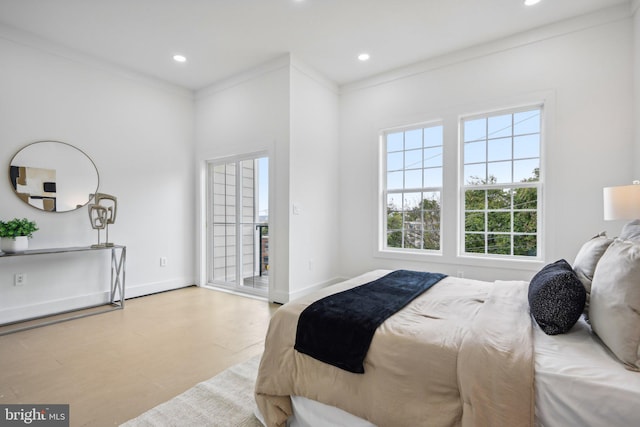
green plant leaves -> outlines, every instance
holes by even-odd
[[[33,233],[38,230],[36,223],[25,218],[19,219],[20,218],[15,218],[9,221],[0,221],[0,237],[10,238],[14,238],[20,236],[26,236],[30,238],[33,237]]]

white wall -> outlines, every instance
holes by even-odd
[[[337,269],[338,179],[337,161],[338,127],[338,101],[337,88],[300,62],[287,55],[199,92],[196,107],[196,154],[200,167],[201,184],[200,200],[206,200],[204,180],[206,161],[255,152],[268,151],[270,158],[270,268],[269,273],[270,285],[269,300],[284,302],[334,281]],[[201,239],[200,243],[200,284],[206,284],[206,232],[204,225],[206,210],[204,206],[200,206]],[[299,214],[293,214],[294,203],[298,208]]]
[[[290,299],[337,280],[339,243],[339,210],[338,123],[339,100],[337,87],[298,61],[293,60],[291,74],[291,118],[290,191],[291,203],[298,208],[290,218]]]
[[[206,285],[206,210],[203,204],[206,200],[205,187],[205,161],[265,151],[269,153],[270,185],[271,198],[269,202],[270,230],[270,268],[269,272],[270,286],[270,301],[288,301],[289,215],[289,143],[290,139],[289,116],[289,100],[290,62],[288,56],[277,60],[198,92],[196,104],[196,158],[199,165],[200,176],[198,197],[199,203],[199,284]]]
[[[126,295],[132,296],[194,284],[194,257],[193,242],[195,214],[193,160],[193,97],[190,92],[135,75],[27,37],[6,28],[0,28],[0,55],[3,59],[0,69],[0,161],[7,168],[12,156],[23,146],[34,141],[48,139],[64,141],[81,149],[93,159],[99,171],[101,191],[118,197],[117,222],[110,228],[110,241],[127,246]],[[0,323],[104,301],[109,271],[107,252],[101,253],[0,258]],[[66,213],[45,213],[23,203],[14,195],[8,179],[0,180],[0,218],[27,217],[36,221],[40,229],[29,243],[32,248],[87,246],[97,242],[97,233],[91,229],[86,208]],[[18,272],[27,274],[27,284],[23,287],[13,287],[13,275]],[[168,257],[168,266],[160,268],[160,256]]]
[[[607,229],[616,234],[622,224],[605,224],[602,218],[602,187],[630,182],[633,170],[633,156],[632,75],[632,25],[627,9],[621,7],[590,15],[440,58],[362,82],[344,87],[341,102],[341,129],[340,174],[345,177],[341,185],[341,271],[346,277],[374,268],[410,268],[441,271],[452,275],[464,270],[465,276],[481,279],[509,278],[528,279],[543,263],[497,263],[457,257],[456,242],[457,200],[457,170],[445,171],[445,180],[452,185],[444,194],[443,225],[445,236],[444,256],[432,256],[411,262],[376,257],[378,226],[376,215],[378,211],[378,134],[383,128],[443,118],[448,129],[445,137],[445,158],[457,165],[457,120],[460,115],[513,106],[524,103],[543,100],[547,107],[547,134],[544,147],[544,263],[563,258],[572,261],[581,244],[597,232]]]

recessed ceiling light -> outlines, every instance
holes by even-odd
[[[186,62],[186,60],[187,60],[185,56],[178,54],[177,54],[173,56],[174,61],[182,63]]]
[[[542,0],[525,0],[524,3],[527,6],[531,6],[536,4],[540,2]]]
[[[366,61],[370,59],[370,55],[367,53],[362,53],[358,55],[358,59],[361,61]]]

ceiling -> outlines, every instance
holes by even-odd
[[[338,84],[346,84],[396,68],[450,52],[612,6],[630,4],[632,0],[543,0],[535,6],[524,6],[524,0],[0,0],[0,24],[31,37],[39,37],[98,59],[193,90],[198,90],[216,82],[288,53]],[[188,61],[182,65],[173,61],[172,56],[177,53],[185,55]],[[365,62],[358,61],[357,55],[366,51],[372,58]]]

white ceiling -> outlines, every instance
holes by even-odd
[[[630,4],[632,0],[543,0],[538,5],[526,7],[522,0],[192,0],[0,0],[0,23],[23,32],[27,32],[88,55],[189,89],[196,90],[287,53],[291,54],[337,84],[344,84],[446,53],[615,5]],[[184,64],[175,63],[171,58],[174,53],[183,53],[189,60]],[[357,55],[365,51],[371,54],[371,59],[364,63],[357,60]]]

